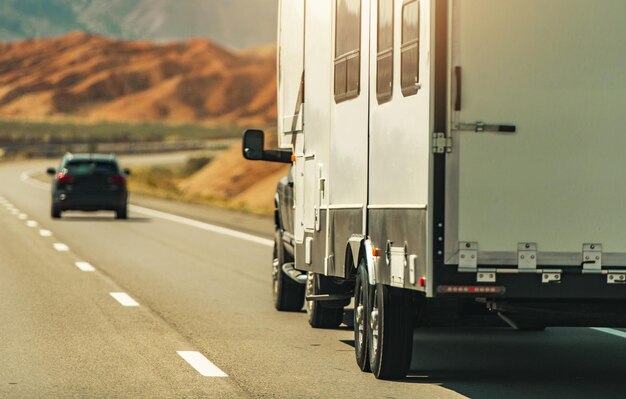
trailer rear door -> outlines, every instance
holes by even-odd
[[[478,245],[478,263],[495,265],[518,264],[518,243],[536,243],[539,251],[538,262],[547,265],[580,265],[584,243],[599,243],[604,253],[603,264],[626,266],[626,82],[626,2],[622,0],[589,1],[585,0],[451,0],[452,51],[450,95],[450,134],[453,139],[452,153],[448,157],[446,196],[446,263],[458,263],[459,243],[472,242]]]

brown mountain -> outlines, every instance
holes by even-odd
[[[231,123],[253,125],[274,123],[276,114],[275,49],[239,52],[230,51],[207,40],[195,40],[170,44],[158,44],[142,41],[124,41],[78,32],[52,39],[27,40],[0,45],[0,116],[24,118],[68,117],[99,121],[147,121]]]

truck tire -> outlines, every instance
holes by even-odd
[[[344,310],[343,307],[333,307],[327,306],[321,301],[306,301],[306,309],[307,311],[309,324],[314,328],[337,328],[342,323]],[[317,274],[309,272],[307,278],[306,291],[307,295],[316,295],[320,293],[320,280],[321,276]]]
[[[282,240],[282,234],[280,230],[275,230],[274,251],[272,266],[272,275],[273,297],[274,307],[279,311],[299,311],[303,308],[304,302],[304,294],[305,286],[294,281],[285,274],[282,269],[283,264],[287,262],[287,255],[284,248]]]
[[[356,361],[360,369],[365,372],[370,371],[370,362],[368,348],[368,334],[369,314],[368,309],[369,289],[369,281],[367,268],[362,260],[359,265],[356,277],[354,295],[354,321],[353,325],[354,331],[354,341]]]
[[[60,219],[61,217],[61,209],[57,206],[52,205],[51,210],[51,217],[54,219]]]
[[[124,206],[119,208],[116,211],[116,219],[128,219],[127,206]]]
[[[412,355],[413,331],[413,320],[411,310],[411,300],[402,290],[379,284],[370,287],[369,300],[370,315],[368,348],[369,352],[371,369],[377,379],[396,379],[405,377],[409,369]]]

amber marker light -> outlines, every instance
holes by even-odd
[[[378,248],[372,248],[372,254],[375,258],[376,257],[380,256],[380,249]]]
[[[291,157],[291,161],[292,163],[296,161],[296,156],[292,154]]]

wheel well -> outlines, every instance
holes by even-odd
[[[351,246],[348,244],[346,249],[345,260],[345,274],[344,272],[345,279],[353,279],[357,276],[356,275],[357,268],[354,263],[354,259]]]
[[[278,229],[282,228],[282,226],[280,220],[280,212],[279,205],[277,200],[275,200],[274,203],[275,207],[274,212],[274,219],[275,227]]]

